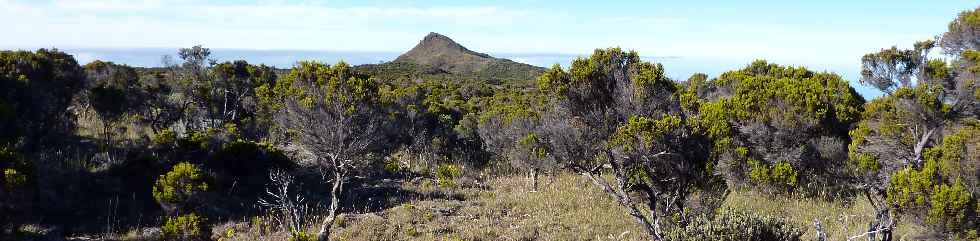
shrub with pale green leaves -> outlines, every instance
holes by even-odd
[[[704,215],[698,216],[682,227],[667,231],[667,240],[706,241],[798,241],[803,234],[801,229],[777,218],[748,213],[725,210],[716,214],[714,218]]]
[[[754,159],[749,159],[748,163],[751,170],[750,175],[750,179],[757,184],[772,187],[788,190],[790,190],[796,187],[798,183],[798,172],[794,169],[792,165],[786,162],[778,162],[771,166]]]
[[[446,187],[456,187],[457,183],[456,184],[456,179],[461,178],[463,174],[461,170],[455,165],[449,164],[442,164],[437,167],[436,175],[438,180],[439,186]]]
[[[155,200],[169,213],[173,214],[187,208],[192,207],[198,203],[201,197],[209,188],[207,177],[198,166],[185,162],[181,162],[174,166],[172,170],[165,174],[160,176],[153,187],[152,193]]]
[[[314,234],[303,231],[299,231],[291,234],[288,240],[289,241],[312,241],[317,240],[317,238]]]
[[[206,218],[195,213],[190,213],[183,215],[168,217],[161,228],[162,240],[173,241],[200,241],[207,240],[210,236],[210,227],[207,226],[207,220]]]

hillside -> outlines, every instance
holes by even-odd
[[[494,84],[517,81],[526,81],[536,79],[545,69],[541,67],[520,63],[507,59],[493,57],[487,54],[470,50],[446,36],[436,33],[429,33],[416,46],[393,61],[381,64],[371,64],[358,66],[359,71],[384,78],[416,78],[421,77],[451,79],[477,79],[487,81]]]

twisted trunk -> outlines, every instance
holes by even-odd
[[[317,236],[318,241],[329,241],[330,232],[337,214],[337,210],[339,209],[339,196],[342,191],[345,175],[343,171],[339,170],[340,166],[335,165],[333,170],[334,176],[333,184],[331,190],[331,200],[328,214],[321,224]]]

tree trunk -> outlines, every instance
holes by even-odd
[[[329,241],[330,231],[336,217],[339,204],[339,196],[342,189],[343,181],[343,176],[340,171],[334,170],[335,177],[331,191],[331,200],[329,212],[327,216],[323,221],[320,226],[317,236],[319,241]]]
[[[607,182],[600,177],[588,172],[583,174],[590,179],[593,183],[603,189],[608,194],[614,197],[620,205],[626,208],[637,223],[644,227],[648,234],[651,240],[663,241],[658,232],[658,228],[659,222],[654,223],[649,220],[642,213],[632,202],[632,201],[627,194],[618,192]]]
[[[936,132],[938,128],[932,128],[922,135],[914,148],[914,154],[913,165],[917,167],[921,166],[923,159],[922,155],[926,145],[927,145],[932,137],[932,135]]]

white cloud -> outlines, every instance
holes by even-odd
[[[24,46],[123,47],[170,47],[201,43],[224,48],[286,48],[325,49],[350,48],[364,50],[393,50],[392,45],[380,40],[395,36],[412,34],[411,38],[420,38],[423,32],[414,27],[437,26],[449,26],[459,28],[482,28],[516,23],[522,18],[530,15],[529,11],[507,9],[491,6],[443,6],[421,7],[378,6],[336,7],[324,4],[288,3],[280,1],[268,1],[246,4],[218,4],[181,0],[148,0],[138,1],[104,0],[81,1],[75,0],[56,0],[52,2],[31,2],[0,0],[5,7],[0,10],[0,21],[14,24],[0,28],[0,35],[13,37],[0,39],[0,46]],[[407,41],[405,45],[415,44]]]

